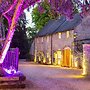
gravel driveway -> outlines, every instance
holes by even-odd
[[[26,82],[26,88],[20,90],[90,90],[90,80],[83,79],[81,75],[80,75],[82,71],[83,70],[73,68],[73,69],[63,67],[63,68],[58,66],[50,65],[42,65],[29,62],[23,62],[19,64],[19,70],[23,72],[27,79]],[[17,90],[16,88],[15,90]]]

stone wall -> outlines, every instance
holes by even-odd
[[[60,39],[58,33],[52,35],[52,47],[54,51],[58,50],[62,50],[66,47],[71,47],[69,48],[74,49],[73,44],[74,39],[73,36],[73,32],[75,31],[71,30],[70,33],[69,37],[67,39],[67,33],[66,32],[62,32],[61,34],[61,38]]]
[[[76,36],[75,41],[75,49],[77,53],[78,59],[82,58],[80,59],[82,60],[78,60],[78,62],[81,66],[82,68],[83,66],[82,67],[82,62],[83,60],[81,55],[80,57],[80,53],[84,54],[83,53],[83,44],[90,44],[90,15],[87,16],[83,18],[81,23],[75,28],[74,32]]]
[[[82,61],[83,67],[83,75],[85,75],[89,76],[90,74],[90,44],[84,44],[83,47],[83,63]]]
[[[67,39],[67,30],[66,32],[62,32],[61,34],[61,38],[59,38],[59,33],[58,33],[51,35],[40,37],[36,38],[35,41],[35,54],[36,56],[39,52],[43,52],[44,53],[44,57],[45,57],[47,62],[49,61],[47,60],[48,58],[50,63],[53,62],[54,55],[54,51],[55,52],[59,50],[64,51],[62,50],[66,47],[70,47],[71,51],[72,49],[72,53],[73,55],[74,45],[73,47],[74,37],[73,39],[74,30],[70,30],[69,32],[69,36]],[[51,60],[52,58],[52,62]]]
[[[43,53],[44,55],[44,57],[48,63],[51,63],[51,36],[46,36],[42,37],[39,37],[35,39],[35,54],[38,55],[38,53]],[[47,60],[48,58],[49,60],[50,61]]]

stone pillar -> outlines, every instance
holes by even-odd
[[[83,44],[83,63],[82,61],[83,69],[83,75],[87,76],[85,77],[90,77],[90,44]]]

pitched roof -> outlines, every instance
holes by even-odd
[[[82,20],[80,15],[78,14],[76,14],[72,20],[68,21],[66,19],[64,16],[61,16],[61,18],[56,20],[50,20],[43,28],[40,32],[38,32],[37,36],[43,36],[48,35],[59,32],[64,32],[65,31],[74,29],[76,26],[80,24],[81,20]]]
[[[46,32],[47,34],[49,27],[50,29],[50,25],[51,27],[55,21],[56,20],[50,20],[43,28],[42,30],[38,32],[37,36],[42,36],[46,35]]]
[[[82,19],[80,15],[78,14],[77,13],[71,21],[67,20],[60,26],[52,33],[62,32],[72,30],[81,23]]]

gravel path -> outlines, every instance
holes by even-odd
[[[77,69],[79,70],[75,69],[61,68],[58,66],[48,65],[44,65],[36,64],[28,62],[29,63],[25,62],[27,63],[23,62],[25,63],[20,63],[19,66],[19,70],[22,71],[27,78],[26,83],[26,88],[24,89],[20,89],[23,90],[90,90],[90,80],[83,79],[81,75],[80,77],[80,75],[82,71],[83,70]],[[15,90],[17,90],[16,88]]]

